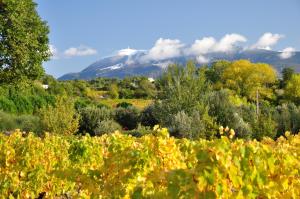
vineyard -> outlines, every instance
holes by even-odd
[[[221,138],[210,141],[204,140],[191,141],[186,139],[177,139],[170,137],[166,129],[155,129],[152,135],[148,135],[138,138],[133,137],[116,132],[112,134],[95,137],[85,136],[80,138],[71,136],[61,136],[46,134],[42,139],[30,133],[26,135],[18,131],[9,136],[4,134],[0,134],[0,194],[2,198],[101,198],[233,198],[300,198],[300,162],[299,158],[300,152],[300,136],[287,133],[285,138],[281,137],[276,141],[267,138],[260,142],[235,139],[232,132],[221,130],[225,134]]]

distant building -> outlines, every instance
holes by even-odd
[[[42,88],[47,89],[49,88],[49,85],[44,84],[43,83]]]
[[[154,79],[150,77],[150,78],[147,79],[151,82],[151,83],[155,81]]]

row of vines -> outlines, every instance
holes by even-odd
[[[228,135],[224,134],[220,139],[191,141],[186,139],[177,139],[170,137],[166,129],[155,129],[152,135],[148,135],[138,138],[121,134],[117,132],[99,137],[84,136],[79,138],[70,136],[66,137],[46,134],[42,139],[30,133],[25,135],[21,132],[17,131],[11,135],[0,134],[0,198],[121,198],[273,198],[300,198],[300,136],[287,133],[285,138],[281,137],[276,141],[267,138],[260,142],[235,139],[232,133]]]

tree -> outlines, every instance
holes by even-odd
[[[285,94],[287,98],[293,101],[297,104],[300,104],[300,74],[294,74],[287,82],[285,89]]]
[[[44,72],[42,65],[42,62],[49,59],[50,55],[48,43],[49,43],[48,38],[49,29],[45,22],[41,20],[36,10],[36,4],[31,0],[1,0],[0,3],[0,83],[13,82],[22,79],[34,80],[40,77]]]
[[[116,99],[119,98],[119,92],[118,85],[114,83],[110,85],[108,93],[109,95],[112,99]]]
[[[200,137],[205,138],[211,137],[213,129],[215,129],[214,120],[208,114],[208,108],[207,95],[210,91],[210,87],[207,83],[204,73],[201,71],[197,71],[195,64],[191,61],[186,64],[186,67],[175,65],[169,66],[167,72],[158,80],[160,91],[158,98],[155,103],[155,115],[162,125],[168,127],[171,129],[174,123],[174,117],[178,120],[185,120],[181,125],[185,125],[186,121],[195,123],[205,131],[198,134],[193,134],[192,137],[196,138]],[[179,132],[185,129],[176,126],[175,130],[176,130],[175,134],[190,137],[192,135],[183,135],[184,132]],[[195,129],[195,125],[190,127]]]
[[[289,67],[288,68],[284,68],[282,71],[282,78],[284,86],[286,85],[287,81],[289,81],[294,74],[295,74],[295,70],[293,68]]]
[[[253,101],[257,99],[257,91],[259,94],[260,98],[272,99],[274,96],[272,85],[276,82],[277,76],[275,69],[270,66],[270,65],[262,63],[252,63],[247,60],[239,60],[231,63],[224,71],[221,77],[224,83],[224,87],[233,90],[238,94],[244,96]]]
[[[78,129],[79,125],[79,116],[76,112],[74,108],[74,104],[72,100],[71,100],[65,96],[61,96],[57,98],[56,102],[55,107],[50,106],[42,108],[39,113],[41,120],[42,127],[44,131],[49,132],[54,134],[65,135],[70,135],[76,133]]]

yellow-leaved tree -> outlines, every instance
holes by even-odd
[[[230,89],[234,91],[238,94],[246,97],[251,100],[255,100],[258,93],[261,98],[265,98],[272,99],[274,96],[272,85],[276,82],[277,74],[274,68],[268,64],[260,63],[252,63],[247,60],[239,60],[233,62],[227,66],[223,73],[221,77],[225,87]]]

